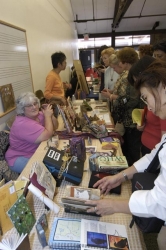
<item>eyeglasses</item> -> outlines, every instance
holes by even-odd
[[[34,105],[36,107],[38,104],[38,102],[34,102],[33,104],[28,104],[23,107],[32,108]]]
[[[140,98],[147,106],[148,104],[148,103],[146,99],[147,98],[145,98],[142,96],[140,96]]]

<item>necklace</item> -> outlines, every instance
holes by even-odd
[[[114,70],[112,69],[111,68],[112,73],[110,72],[111,77],[111,81],[113,81]]]

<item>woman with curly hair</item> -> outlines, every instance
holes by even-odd
[[[147,44],[145,45],[140,45],[138,49],[139,55],[140,60],[142,57],[146,55],[153,56],[153,45]]]

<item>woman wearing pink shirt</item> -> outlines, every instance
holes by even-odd
[[[11,128],[10,133],[10,137],[9,139],[10,145],[6,153],[5,157],[9,167],[16,172],[21,173],[30,158],[34,153],[37,148],[42,141],[47,140],[53,135],[54,130],[58,128],[58,123],[56,119],[53,115],[52,105],[49,105],[42,109],[42,111],[39,111],[40,103],[38,98],[31,92],[27,92],[20,95],[16,101],[16,109],[17,115],[15,120]]]

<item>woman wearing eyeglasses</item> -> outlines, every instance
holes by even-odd
[[[89,208],[88,212],[95,212],[99,215],[110,215],[115,213],[119,213],[132,214],[141,217],[156,217],[166,222],[166,134],[164,134],[161,139],[160,143],[157,144],[150,154],[147,154],[127,169],[113,176],[105,177],[94,184],[94,187],[98,187],[102,193],[107,194],[111,189],[116,187],[126,180],[128,179],[132,179],[134,174],[138,172],[144,172],[147,167],[153,160],[156,154],[160,147],[161,148],[158,154],[159,162],[160,163],[159,174],[155,181],[155,186],[150,190],[138,190],[132,193],[129,199],[110,199],[103,199],[96,201],[87,201],[86,204],[90,204],[94,206],[93,208]],[[147,108],[157,116],[161,119],[166,120],[166,64],[163,62],[159,63],[155,61],[145,71],[141,73],[135,85],[140,94],[142,98],[147,104]],[[162,227],[161,234],[163,230],[162,238],[164,242],[163,246],[159,249],[165,249],[166,239],[165,237],[166,233],[166,227]]]
[[[142,131],[141,140],[141,150],[142,156],[151,152],[151,151],[155,146],[156,144],[160,142],[162,136],[166,131],[166,120],[163,120],[158,117],[150,111],[146,110],[144,125],[140,126],[137,125],[137,130]],[[156,60],[156,59],[151,56],[145,55],[145,56],[141,58],[138,62],[133,65],[130,70],[128,76],[128,80],[132,86],[134,83],[138,78],[141,72],[143,72],[150,64]],[[146,104],[145,100],[141,98],[144,103]]]
[[[5,157],[9,167],[14,171],[18,173],[21,173],[28,161],[35,151],[41,142],[49,139],[53,134],[54,130],[56,130],[58,126],[58,123],[56,119],[53,114],[52,106],[50,105],[45,106],[41,111],[39,111],[40,103],[38,98],[31,92],[27,92],[22,94],[17,98],[16,103],[16,109],[17,115],[13,124],[10,131],[10,135],[9,142],[10,140],[10,145],[6,153]]]

